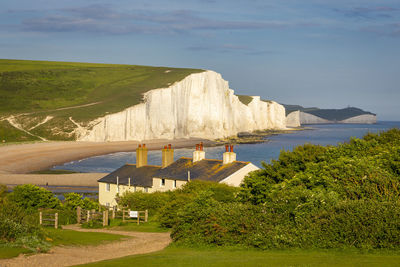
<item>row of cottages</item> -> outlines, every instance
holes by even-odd
[[[113,172],[98,180],[99,188],[99,204],[112,207],[117,205],[117,197],[127,191],[132,192],[140,191],[145,192],[163,191],[172,190],[179,188],[186,183],[192,180],[198,180],[219,182],[235,186],[239,186],[246,175],[250,172],[259,169],[250,162],[236,161],[236,153],[233,152],[233,146],[227,146],[222,160],[214,159],[206,159],[202,143],[196,145],[196,149],[193,153],[193,158],[183,157],[174,162],[174,151],[169,144],[162,149],[162,166],[147,165],[147,149],[145,144],[139,145],[136,151],[136,164],[126,164]]]

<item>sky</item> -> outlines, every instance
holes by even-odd
[[[112,1],[84,0],[0,0],[0,58],[126,64],[197,68],[213,70],[222,74],[236,94],[259,95],[263,98],[287,104],[297,104],[309,107],[331,108],[358,107],[377,114],[379,120],[400,120],[400,0],[207,0],[116,0]]]

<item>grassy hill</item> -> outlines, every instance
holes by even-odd
[[[286,115],[290,114],[292,112],[297,111],[299,110],[316,116],[327,120],[334,121],[340,121],[353,117],[361,115],[369,114],[372,115],[376,115],[376,114],[354,107],[350,107],[342,109],[320,109],[316,107],[312,107],[306,108],[299,105],[286,105],[284,104],[286,111]]]
[[[6,141],[24,141],[40,139],[36,135],[52,140],[63,140],[74,139],[72,132],[76,126],[69,120],[69,116],[82,125],[92,120],[107,114],[121,111],[142,101],[142,94],[152,89],[167,87],[191,74],[204,71],[199,69],[191,69],[129,65],[36,61],[14,60],[0,59],[0,139],[6,139]],[[4,119],[12,115],[17,115],[15,121],[25,129],[29,129],[31,135],[14,127]]]

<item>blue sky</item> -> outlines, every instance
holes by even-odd
[[[142,1],[52,0],[2,0],[0,4],[0,58],[116,63],[199,68],[215,70],[223,75],[237,94],[257,95],[283,103],[296,104],[326,108],[342,108],[348,106],[355,106],[378,114],[378,120],[400,120],[400,2],[391,0],[324,0],[230,0]]]

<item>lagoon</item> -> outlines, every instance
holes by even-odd
[[[376,124],[340,124],[310,125],[304,130],[285,134],[281,134],[267,137],[267,141],[263,143],[237,145],[234,149],[237,154],[237,160],[242,161],[249,161],[260,167],[262,161],[269,163],[273,159],[277,159],[281,150],[291,150],[296,146],[308,143],[322,145],[336,145],[340,143],[348,142],[350,138],[355,137],[360,138],[369,132],[375,133],[393,128],[400,128],[400,121],[393,122],[387,121],[381,121]],[[62,165],[54,166],[54,169],[59,169],[70,170],[80,172],[111,172],[120,167],[126,163],[135,163],[136,159],[134,152],[121,152],[93,157],[77,161],[69,162]],[[206,158],[213,159],[222,159],[222,154],[224,151],[224,147],[205,147]],[[152,165],[161,165],[161,151],[148,151],[148,163]],[[184,149],[175,149],[174,154],[175,161],[181,157],[192,157],[193,148],[186,148]]]

